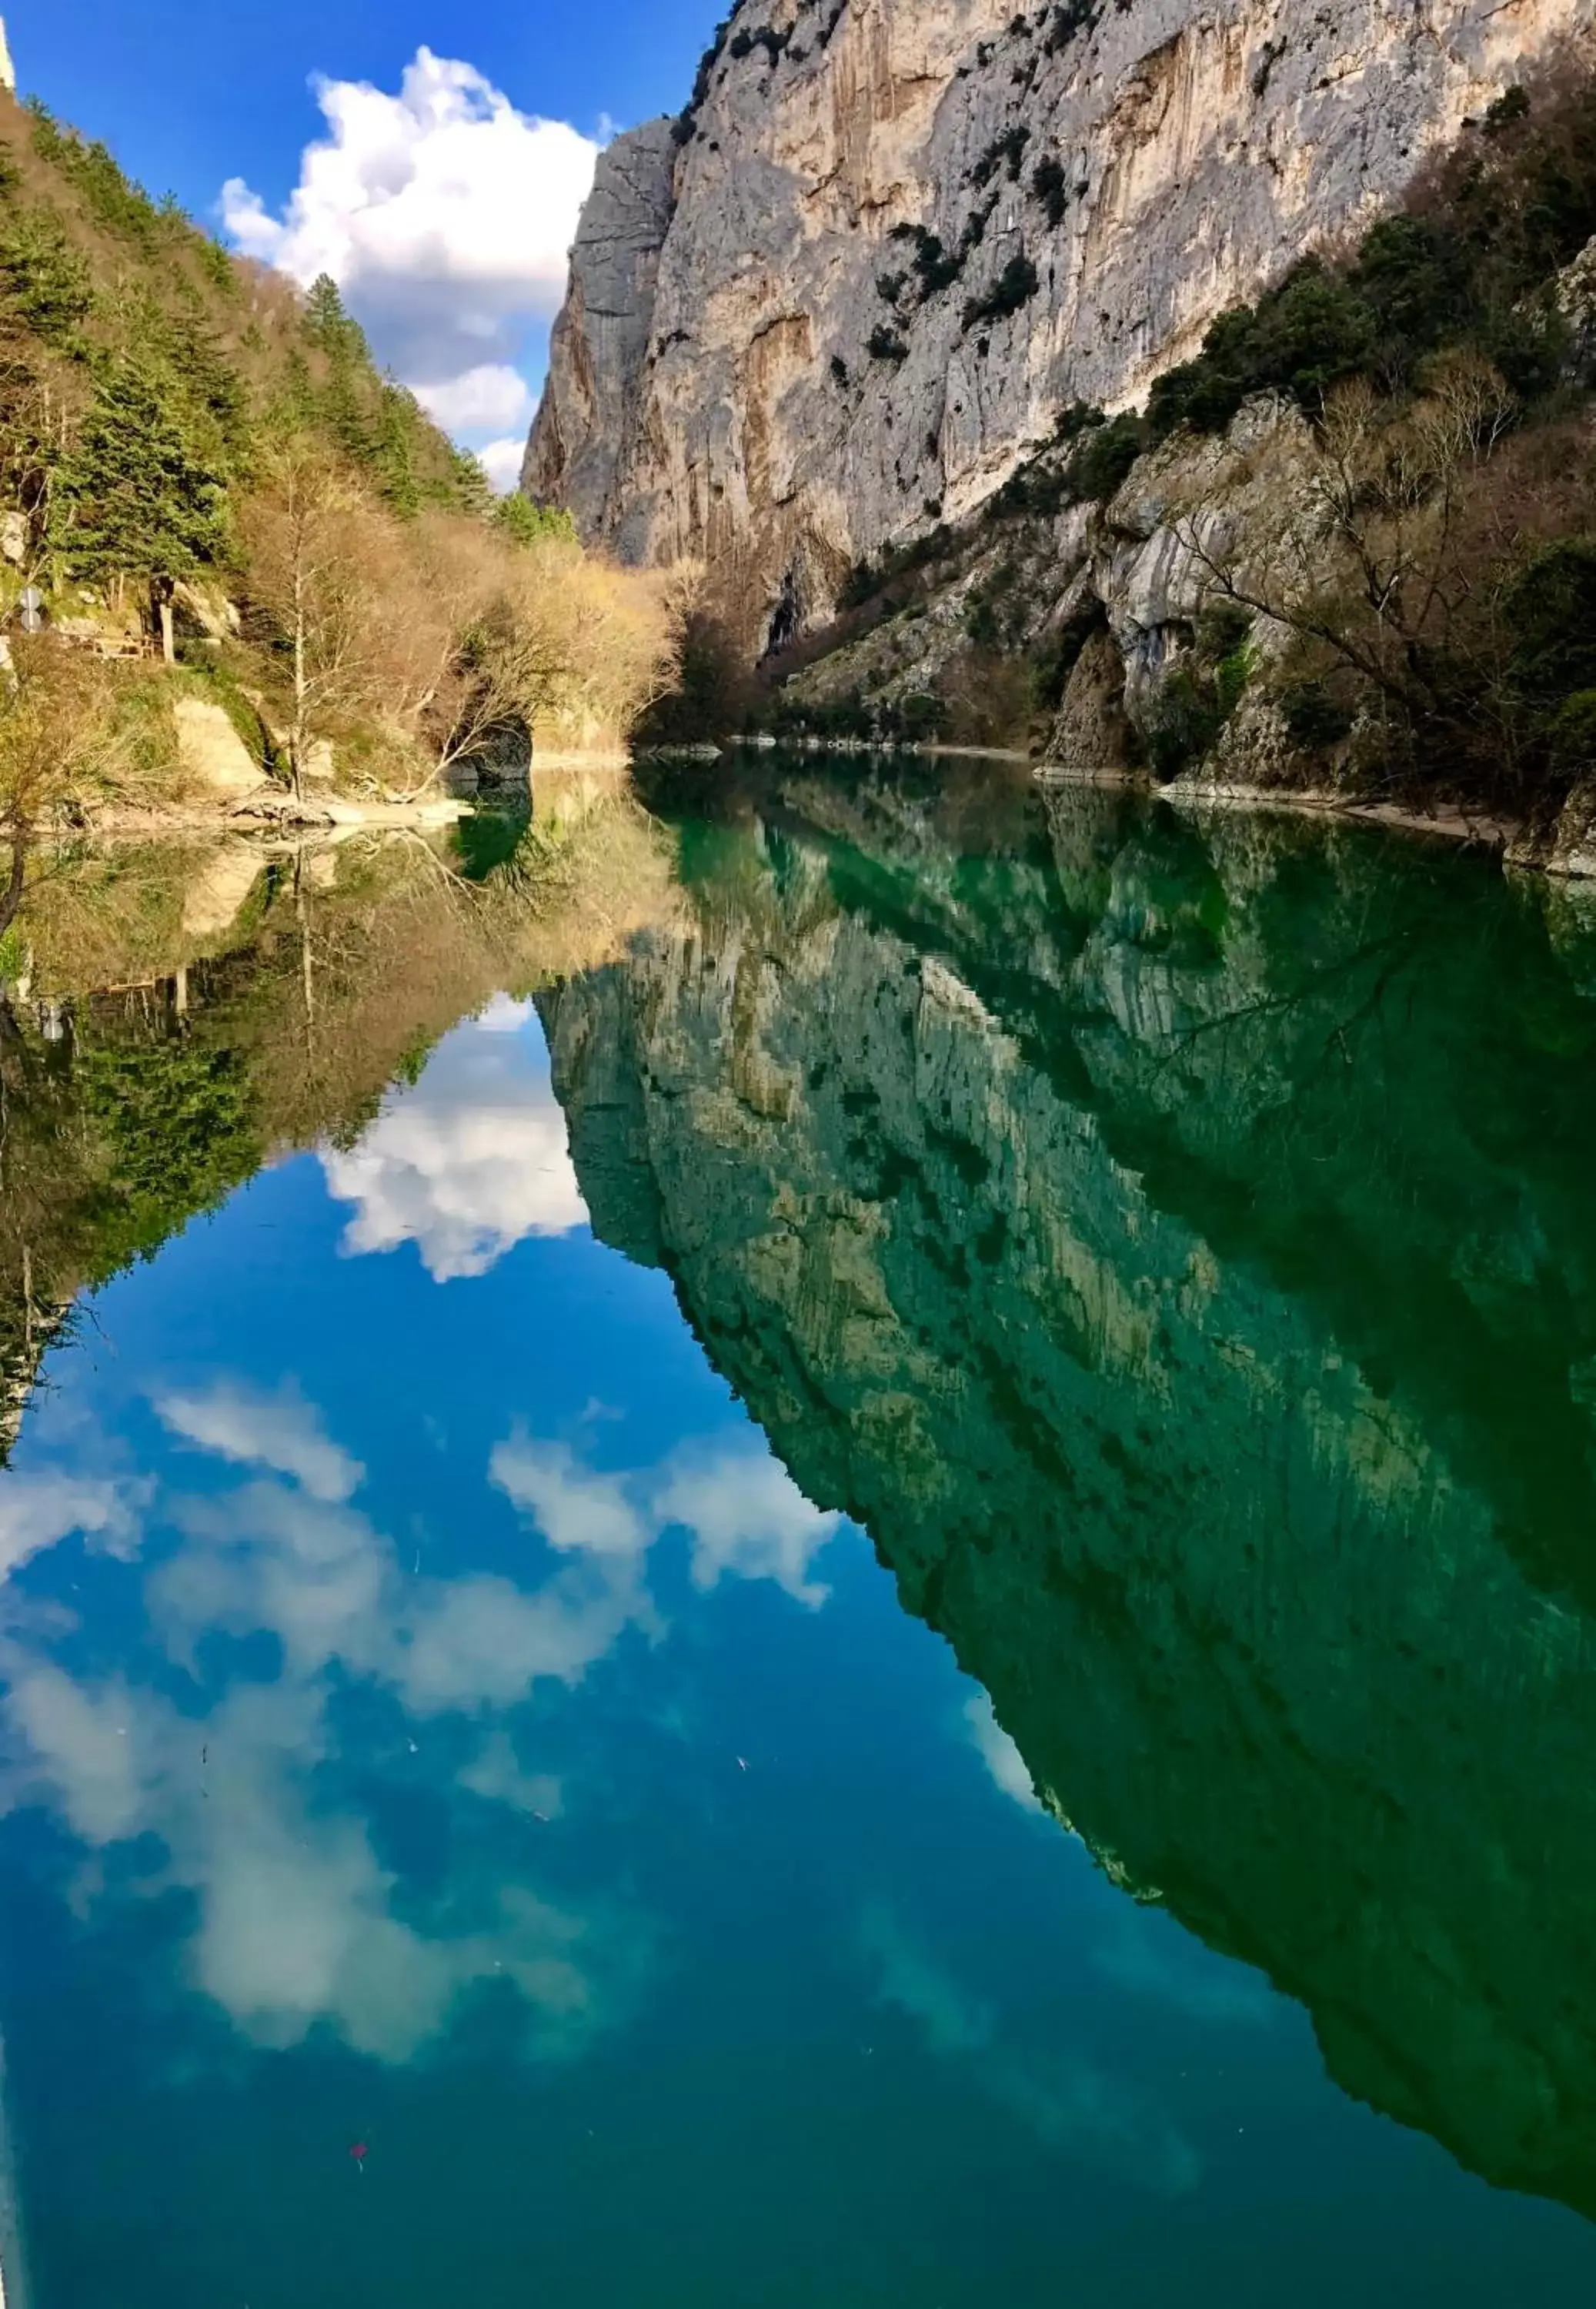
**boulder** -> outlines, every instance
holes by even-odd
[[[253,757],[222,705],[194,696],[178,700],[175,709],[180,763],[187,778],[216,797],[239,797],[257,791],[266,781],[260,763]]]

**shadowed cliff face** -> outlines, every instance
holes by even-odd
[[[1046,1798],[1121,1881],[1304,2000],[1342,2087],[1438,2138],[1483,2175],[1596,2211],[1596,1201],[1588,1191],[1596,1085],[1589,934],[1461,854],[1298,821],[1227,817],[1206,827],[1100,793],[982,795],[984,838],[968,836],[959,792],[866,780],[847,792],[793,773],[739,821],[683,832],[691,908],[544,1004],[582,1189],[602,1234],[673,1274],[687,1313],[812,1500],[858,1518],[919,1613],[986,1685]]]

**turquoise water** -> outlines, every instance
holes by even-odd
[[[265,1103],[297,1033],[256,921],[193,964],[182,995],[10,1001],[12,1129],[36,1171],[6,1185],[91,1276],[193,1137],[194,1076],[246,1087],[266,1165],[112,1276],[53,1336],[1,1483],[0,1909],[12,2309],[721,2305],[1483,2305],[1566,2300],[1596,2279],[1592,1463],[1594,1009],[1583,921],[1447,850],[1284,821],[1192,824],[1102,795],[1040,796],[915,770],[825,778],[799,763],[694,805],[655,796],[662,884],[601,957],[472,1000],[475,1015],[414,1048],[388,1093],[296,1135]],[[73,1146],[142,1130],[63,1215],[48,1199]]]

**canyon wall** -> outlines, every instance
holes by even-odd
[[[583,1193],[605,1238],[670,1272],[693,1326],[809,1497],[862,1523],[903,1594],[986,1686],[1044,1797],[1117,1879],[1304,2001],[1343,2087],[1444,2141],[1479,2172],[1596,2211],[1596,2009],[1587,1957],[1596,1917],[1596,1794],[1584,1762],[1595,1734],[1596,1241],[1585,1180],[1596,1016],[1574,926],[1444,846],[1400,848],[1298,820],[1221,816],[1206,829],[1100,791],[1026,796],[986,765],[914,788],[782,777],[773,807],[692,843],[693,913],[542,1004]]]
[[[842,574],[859,558],[979,506],[1077,400],[1113,409],[1139,401],[1158,372],[1195,350],[1213,316],[1316,246],[1333,242],[1399,195],[1434,150],[1592,19],[1590,0],[1069,0],[1016,14],[1012,0],[740,0],[680,121],[633,131],[607,153],[574,255],[572,285],[523,477],[532,495],[570,506],[585,534],[640,562],[704,559],[752,647],[777,644],[830,614]]]

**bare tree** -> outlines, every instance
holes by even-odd
[[[1442,713],[1456,662],[1452,646],[1480,574],[1459,538],[1480,475],[1510,432],[1517,404],[1499,373],[1474,354],[1458,352],[1435,366],[1424,393],[1411,406],[1398,408],[1360,379],[1333,393],[1313,442],[1307,518],[1284,522],[1268,536],[1235,540],[1219,503],[1187,507],[1174,522],[1175,531],[1217,593],[1266,618],[1330,662],[1344,669],[1411,722]]]
[[[324,443],[309,434],[294,432],[268,445],[260,485],[243,506],[240,526],[247,560],[247,590],[252,604],[270,618],[289,662],[290,705],[289,749],[294,794],[301,799],[309,756],[326,716],[355,711],[373,701],[383,687],[380,641],[384,621],[384,592],[395,548],[393,523]]]

